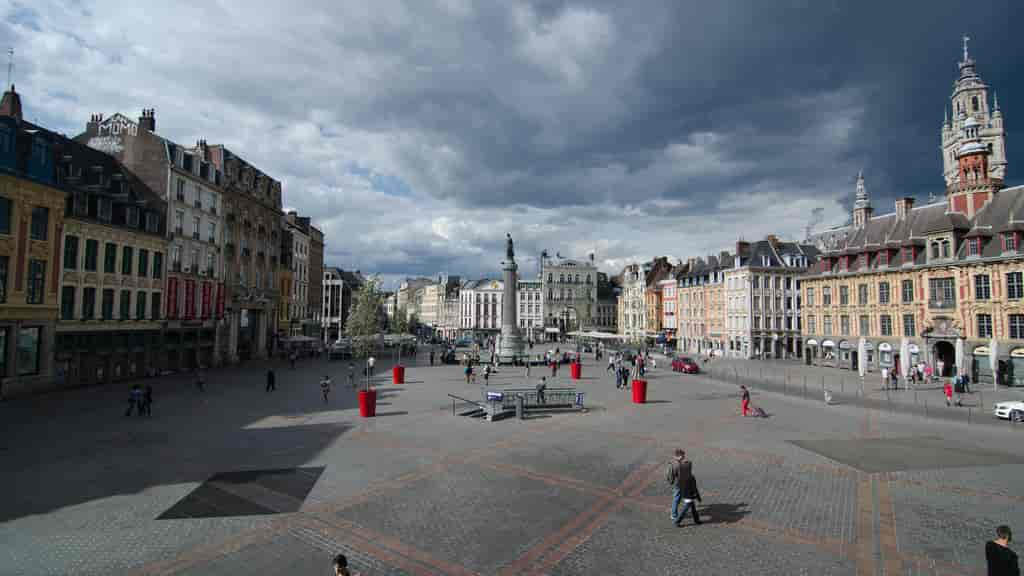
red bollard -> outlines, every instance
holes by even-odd
[[[635,379],[632,383],[632,399],[633,403],[641,404],[646,402],[647,390],[647,380]]]
[[[393,380],[393,384],[404,384],[405,367],[401,365],[397,365],[392,368]]]
[[[375,417],[376,399],[376,390],[364,390],[358,392],[358,397],[361,417]]]
[[[581,380],[582,365],[578,362],[573,362],[571,365],[571,378],[574,380]]]

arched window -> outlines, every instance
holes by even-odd
[[[550,273],[548,275],[548,281],[549,283],[553,282],[553,275],[554,274]]]
[[[565,282],[564,275],[565,274],[560,273],[559,280],[560,283],[564,283]]]
[[[940,248],[938,242],[933,242],[931,246],[932,248],[932,255],[931,253],[932,258],[939,258],[939,252]]]
[[[975,112],[979,111],[979,101],[977,96],[972,96],[972,110]]]

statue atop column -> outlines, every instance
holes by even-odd
[[[506,258],[503,264],[503,275],[504,289],[503,293],[501,334],[497,352],[500,363],[514,363],[523,357],[524,348],[519,330],[517,316],[517,294],[518,284],[517,265],[514,259],[514,248],[511,233],[506,233]]]
[[[514,254],[513,241],[511,237],[510,233],[507,233],[506,254],[506,260],[510,262],[514,260]]]

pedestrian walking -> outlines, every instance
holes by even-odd
[[[746,417],[750,412],[750,395],[749,390],[743,385],[740,386],[742,392],[741,399],[741,404],[742,416]]]
[[[546,377],[542,377],[540,382],[536,386],[537,400],[539,404],[545,404],[546,400],[545,393],[547,384],[546,381]]]
[[[371,355],[368,359],[367,362],[369,372],[369,376],[374,376],[375,362],[376,362],[375,357]]]
[[[899,389],[898,382],[898,374],[895,369],[890,372],[891,385],[892,389],[897,390]]]
[[[986,543],[985,552],[988,576],[1019,576],[1020,572],[1017,554],[1008,546],[1012,541],[1012,532],[1009,526],[1001,525],[996,528],[996,539]]]
[[[616,389],[621,389],[622,385],[622,374],[620,370],[616,369],[615,370],[614,372],[615,374]]]
[[[429,353],[429,360],[430,366],[434,366],[434,360],[435,354],[433,349],[431,349]]]
[[[354,364],[350,360],[348,368],[348,377],[349,387],[354,389],[356,387],[355,380],[355,371]]]
[[[197,388],[200,392],[204,392],[205,388],[205,375],[204,371],[201,366],[197,372],[196,383]]]
[[[947,380],[944,385],[943,389],[946,403],[947,407],[952,405],[953,392],[953,388],[950,382]]]
[[[467,384],[471,384],[473,369],[471,364],[467,363],[467,364],[464,370],[465,379]]]
[[[267,372],[266,377],[266,382],[265,391],[268,392],[276,390],[276,376],[274,371],[271,367]]]
[[[129,395],[128,408],[125,414],[126,417],[131,415],[133,409],[140,413],[141,409],[140,405],[142,392],[140,387],[137,383],[131,387]]]
[[[153,394],[153,389],[151,384],[147,384],[143,397],[143,405],[146,416],[151,416],[152,412]]]
[[[699,497],[692,471],[692,462],[686,459],[686,455],[684,450],[677,448],[674,453],[674,458],[668,465],[666,480],[673,490],[673,496],[670,517],[673,524],[679,526],[683,517],[689,508],[692,512],[695,525],[701,523],[694,503]],[[681,515],[678,507],[682,501],[684,505]]]
[[[485,386],[489,385],[489,377],[491,373],[491,365],[489,364],[485,366],[484,373]]]
[[[525,358],[525,375],[528,381],[529,377],[530,379],[531,371],[531,367],[532,361],[528,354]]]
[[[551,360],[551,377],[554,378],[557,376],[558,363],[557,354],[556,357]]]
[[[889,382],[889,368],[884,366],[881,370],[881,375],[882,385],[883,389],[887,389]]]
[[[970,375],[966,373],[962,375],[963,393],[970,393],[969,385],[970,387]]]
[[[329,375],[324,375],[320,382],[320,386],[322,394],[323,401],[325,404],[328,403],[328,399],[330,391],[331,385],[331,381]]]
[[[297,358],[297,354],[293,349],[289,356],[290,366],[294,371],[295,367]]]

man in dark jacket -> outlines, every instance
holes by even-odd
[[[266,388],[265,386],[266,393],[276,389],[276,378],[273,369],[268,369],[266,377]]]
[[[986,552],[987,570],[988,576],[1019,576],[1020,574],[1017,555],[1008,546],[1012,539],[1012,533],[1009,526],[1002,525],[996,528],[997,539],[986,543],[985,553]]]
[[[685,452],[681,449],[677,448],[675,451],[675,457],[670,463],[668,468],[666,480],[673,488],[673,498],[670,516],[673,523],[678,525],[681,517],[678,513],[679,504],[686,498],[686,489],[688,484],[693,476],[692,471],[692,462],[686,459]],[[694,507],[694,514],[695,522],[700,523],[696,515],[696,511]],[[686,508],[684,507],[683,513],[685,514]],[[695,483],[694,484],[694,490],[696,490]]]

